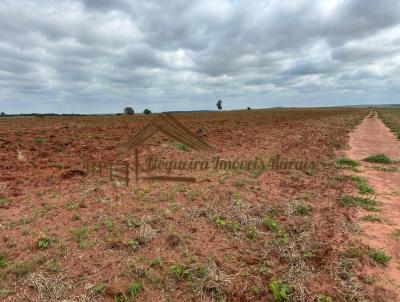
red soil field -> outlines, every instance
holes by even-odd
[[[154,117],[150,116],[121,116],[8,118],[0,119],[0,298],[9,301],[275,301],[356,301],[364,299],[388,301],[392,294],[369,280],[366,273],[371,265],[367,256],[356,253],[364,248],[355,235],[357,227],[354,221],[356,208],[343,206],[342,197],[357,192],[356,184],[347,176],[345,167],[337,163],[347,147],[350,132],[370,111],[365,109],[294,109],[290,110],[258,110],[210,113],[176,114],[176,118],[194,133],[214,147],[214,151],[195,151],[162,134],[157,134],[138,147],[140,166],[145,167],[145,157],[153,156],[166,161],[211,161],[217,157],[224,160],[266,160],[277,155],[282,159],[313,163],[305,169],[288,169],[218,170],[172,171],[170,175],[196,177],[196,183],[131,181],[127,187],[123,180],[88,173],[84,164],[134,162],[134,150],[125,152],[122,147]]]

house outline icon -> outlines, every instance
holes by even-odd
[[[125,144],[124,149],[127,151],[137,147],[152,136],[159,131],[176,140],[180,142],[185,144],[193,149],[198,151],[203,150],[209,151],[214,150],[214,148],[191,131],[169,113],[162,113],[154,116],[150,122],[136,135],[133,137]]]

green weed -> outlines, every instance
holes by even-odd
[[[351,176],[351,180],[355,181],[357,188],[360,194],[370,194],[374,193],[374,190],[370,187],[368,185],[364,179],[359,176]]]
[[[381,222],[381,219],[376,215],[365,215],[367,216],[363,216],[362,219],[362,220],[372,222]]]
[[[96,284],[93,288],[92,286],[91,291],[94,293],[92,294],[99,295],[104,294],[107,287],[107,285],[103,283],[100,283]]]
[[[368,198],[365,198],[354,196],[347,195],[342,197],[341,202],[344,206],[349,207],[355,207],[359,206],[369,211],[378,211],[378,210],[375,206],[377,205],[376,201]]]
[[[8,199],[4,198],[0,198],[0,208],[3,207],[8,207],[10,205],[10,201]]]
[[[362,160],[370,163],[374,163],[389,164],[393,162],[392,160],[385,155],[383,154],[375,154],[377,155],[372,155]]]
[[[51,239],[48,237],[43,237],[38,240],[38,247],[41,249],[47,249],[51,243]]]
[[[346,166],[354,168],[360,165],[359,164],[357,161],[343,157],[342,157],[337,160],[337,164],[341,166]]]
[[[280,302],[287,301],[287,297],[289,292],[289,288],[287,284],[274,280],[273,281],[269,283],[268,288],[271,293],[272,293],[274,302]]]
[[[391,256],[387,256],[382,250],[378,250],[370,249],[368,252],[369,257],[375,262],[381,264],[385,265],[391,260]]]
[[[189,149],[189,148],[186,144],[182,143],[176,143],[175,145],[177,149],[184,151],[188,151]]]

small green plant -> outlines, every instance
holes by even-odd
[[[317,302],[333,302],[333,301],[331,297],[324,294],[319,294],[317,297]]]
[[[158,257],[150,261],[149,265],[152,267],[161,266],[162,261],[160,257]]]
[[[79,203],[69,203],[65,205],[65,208],[70,211],[78,209],[80,207]]]
[[[54,273],[59,272],[60,269],[59,264],[55,258],[51,258],[45,263],[45,267],[47,271],[54,272]]]
[[[11,268],[11,272],[17,275],[18,278],[24,277],[34,270],[36,263],[32,261],[28,261],[26,262],[17,262],[13,264]]]
[[[6,260],[5,253],[0,252],[0,268],[4,268],[6,265]]]
[[[400,230],[397,230],[392,233],[392,234],[396,239],[400,240]]]
[[[246,229],[246,234],[247,238],[252,239],[253,239],[257,238],[258,234],[258,231],[256,227],[250,227]]]
[[[372,155],[368,157],[363,159],[365,161],[371,163],[391,164],[393,161],[385,155],[383,154],[375,154],[377,155]]]
[[[389,172],[397,172],[398,170],[398,168],[393,166],[387,166],[389,167],[381,166],[373,166],[372,168],[378,171]]]
[[[372,222],[381,222],[381,218],[380,220],[379,216],[375,215],[366,215],[362,217],[362,220]]]
[[[257,296],[261,294],[262,288],[256,285],[254,285],[251,287],[251,290],[255,296],[256,294]]]
[[[241,180],[237,180],[234,184],[235,187],[242,188],[246,186],[246,181],[243,179],[239,179]]]
[[[351,180],[355,181],[357,188],[360,194],[370,194],[374,193],[374,190],[370,187],[368,185],[364,179],[358,176],[351,176]]]
[[[103,283],[97,283],[96,285],[91,288],[91,291],[94,293],[92,294],[99,295],[104,294],[107,287],[107,285]]]
[[[131,239],[132,240],[128,240],[126,244],[127,248],[132,251],[135,251],[139,249],[141,245],[139,241]]]
[[[274,231],[278,231],[279,227],[277,223],[278,222],[276,222],[271,218],[265,218],[263,221],[264,226],[265,226],[270,230],[276,232]]]
[[[143,285],[141,283],[133,282],[128,285],[128,291],[131,296],[133,298],[139,294],[139,292],[143,290]]]
[[[376,207],[376,201],[368,198],[357,197],[357,196],[346,195],[342,197],[341,202],[345,207],[355,207],[359,206],[369,211],[379,211]]]
[[[287,297],[289,292],[289,288],[287,284],[274,280],[273,281],[269,283],[268,288],[271,293],[272,293],[274,302],[280,302],[287,301]]]
[[[105,227],[108,230],[106,231],[111,231],[109,232],[113,231],[114,227],[113,221],[109,219],[104,219],[102,222],[102,223]]]
[[[311,210],[311,207],[308,205],[301,203],[295,205],[294,214],[299,215],[300,215],[304,216],[309,214]]]
[[[386,265],[391,259],[391,257],[386,255],[384,251],[380,250],[370,249],[368,252],[369,257],[375,262],[381,264]]]
[[[87,238],[87,234],[88,230],[86,226],[82,226],[81,228],[71,230],[70,232],[73,240],[78,244],[79,248],[83,249],[85,246],[84,240]]]
[[[189,271],[183,266],[178,263],[174,263],[170,268],[170,272],[177,280],[181,280],[185,278],[189,275]]]
[[[0,289],[0,298],[5,298],[9,296],[10,295],[15,294],[15,291],[14,291],[10,289]]]
[[[130,215],[127,215],[123,220],[126,226],[130,229],[134,229],[140,227],[140,220],[137,219]]]
[[[359,246],[352,244],[351,244],[347,247],[346,251],[343,252],[343,255],[349,258],[361,258],[363,255],[363,251]]]
[[[6,198],[0,198],[0,208],[4,208],[9,206],[10,204],[10,200],[9,200]]]
[[[189,148],[186,144],[182,143],[176,143],[176,148],[183,151],[188,151],[189,149]]]
[[[275,237],[279,242],[283,244],[287,244],[288,242],[288,235],[285,231],[281,229],[277,223],[271,218],[265,218],[262,223],[271,231],[274,233]]]
[[[6,207],[10,205],[10,201],[8,199],[4,198],[0,198],[0,208],[2,207]]]
[[[34,138],[34,142],[38,144],[40,144],[44,142],[44,139],[42,138]]]
[[[225,220],[216,214],[213,216],[213,220],[215,224],[216,224],[218,228],[224,228],[230,231],[235,232],[240,230],[241,229],[240,225],[236,222],[228,220]]]
[[[337,160],[337,164],[341,166],[346,166],[354,168],[360,165],[359,164],[357,161],[343,157],[342,157]]]
[[[38,247],[41,249],[47,249],[49,246],[51,242],[51,239],[48,237],[43,237],[38,240]]]

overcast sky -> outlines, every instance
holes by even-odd
[[[132,106],[137,112],[149,107],[152,111],[214,109],[217,100],[222,98],[225,109],[252,107],[257,108],[279,106],[321,106],[368,103],[400,103],[400,0],[342,0],[301,1],[287,0],[270,1],[252,0],[170,0],[166,1],[94,0],[47,1],[0,0],[0,110],[8,113],[33,112],[99,113],[120,112],[126,106]]]

